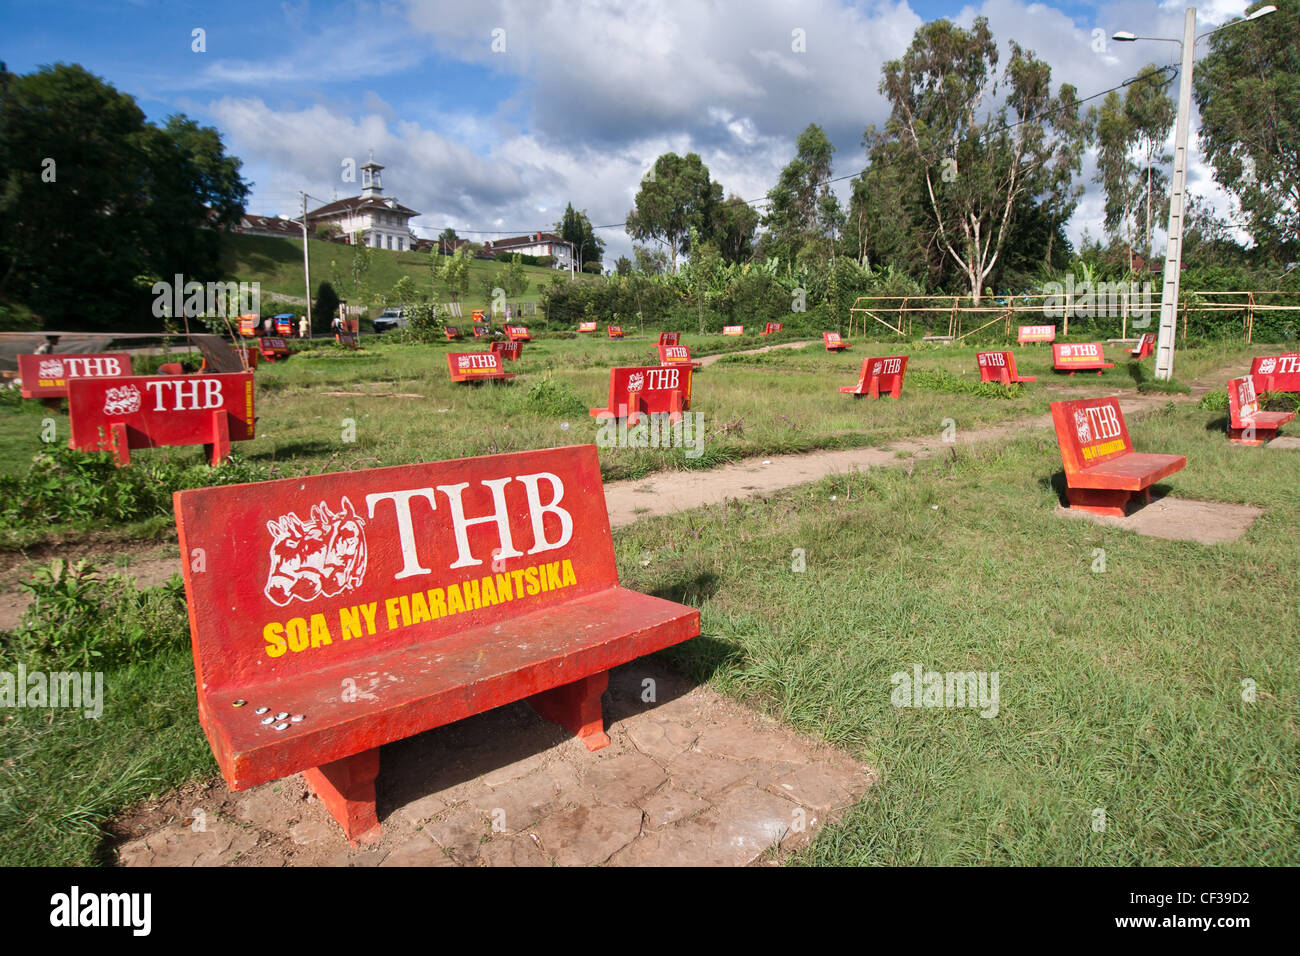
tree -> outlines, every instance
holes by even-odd
[[[1129,159],[1130,127],[1119,93],[1113,91],[1107,94],[1100,107],[1089,110],[1088,121],[1098,148],[1097,171],[1093,180],[1102,185],[1106,200],[1104,210],[1104,227],[1113,239],[1123,235],[1128,246],[1129,270],[1133,269],[1132,250],[1132,225],[1131,212],[1135,204],[1134,177],[1138,169]]]
[[[668,253],[663,250],[656,250],[634,244],[633,249],[637,271],[647,275],[662,275],[668,270]]]
[[[921,25],[903,58],[885,63],[880,89],[893,107],[882,136],[900,143],[903,151],[915,164],[940,248],[957,266],[976,305],[1002,253],[1020,199],[1043,193],[1046,183],[1043,171],[1069,127],[1045,118],[1063,108],[1062,99],[1050,96],[1050,68],[1013,41],[1008,65],[998,76],[998,51],[985,17],[977,17],[968,31],[944,19]],[[1006,98],[994,106],[994,97],[1004,89]]]
[[[768,212],[763,221],[769,231],[765,250],[792,263],[811,245],[810,254],[829,258],[832,232],[843,227],[843,217],[836,197],[829,186],[834,148],[819,125],[811,124],[797,138],[795,158],[783,168],[776,186],[768,193]]]
[[[454,242],[459,238],[454,228],[447,226],[438,237],[441,242]]]
[[[615,269],[616,273],[621,277],[625,277],[630,276],[634,268],[632,262],[625,256],[621,256],[616,260]]]
[[[1131,136],[1140,154],[1138,201],[1145,214],[1143,234],[1143,251],[1147,259],[1151,257],[1154,216],[1159,214],[1162,197],[1166,196],[1165,178],[1156,165],[1172,162],[1172,156],[1163,152],[1163,145],[1172,129],[1175,118],[1175,107],[1167,92],[1167,82],[1162,71],[1153,64],[1147,64],[1127,89],[1125,100],[1125,114],[1131,130]]]
[[[148,123],[134,100],[78,66],[60,64],[25,75],[0,74],[0,293],[0,300],[21,303],[55,327],[120,328],[124,317],[141,315],[152,282],[138,279],[183,275],[188,282],[220,279],[220,231],[237,223],[248,194],[237,159],[225,154],[219,134],[180,115],[169,117],[162,128]]]
[[[501,286],[509,298],[516,298],[521,295],[528,289],[529,279],[519,254],[514,254],[500,277],[501,281]]]
[[[415,283],[410,276],[402,275],[394,285],[389,296],[389,301],[394,302],[401,308],[405,309],[417,300],[417,291]]]
[[[1300,0],[1267,0],[1278,8],[1278,13],[1257,25],[1237,27],[1214,33],[1209,40],[1210,51],[1196,67],[1194,90],[1201,119],[1200,142],[1217,181],[1239,201],[1251,237],[1260,245],[1281,246],[1282,256],[1293,254],[1300,239],[1300,32],[1294,27],[1300,17]],[[1263,4],[1257,0],[1246,9],[1251,13]]]
[[[468,245],[458,247],[450,256],[440,258],[434,257],[430,267],[434,284],[440,283],[445,287],[452,302],[458,302],[460,296],[468,292],[470,281],[470,261],[471,255]]]
[[[711,237],[717,246],[724,262],[731,264],[749,261],[753,255],[753,238],[760,221],[758,212],[737,195],[732,194],[714,210]]]
[[[689,153],[684,158],[670,152],[657,158],[651,171],[642,179],[633,210],[628,213],[625,229],[634,240],[656,240],[667,247],[669,267],[675,272],[679,254],[689,252],[690,230],[693,226],[699,235],[707,235],[713,220],[713,213],[722,196],[721,185],[711,182],[708,170],[697,153]]]
[[[318,286],[315,303],[312,312],[314,322],[317,328],[325,328],[329,326],[338,310],[340,300],[332,283],[323,280]]]
[[[603,258],[605,243],[595,234],[585,210],[576,213],[571,203],[569,203],[561,220],[555,224],[555,230],[560,237],[571,244],[579,263],[579,270],[583,269],[586,263],[593,262],[599,266]]]

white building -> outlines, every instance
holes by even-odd
[[[571,269],[575,255],[572,244],[555,234],[538,232],[529,235],[496,240],[488,240],[483,243],[484,252],[494,256],[503,253],[539,256],[554,256],[554,268],[567,270]]]
[[[413,235],[408,222],[421,213],[402,205],[391,197],[384,197],[380,172],[384,167],[374,161],[372,156],[369,161],[361,166],[363,190],[360,196],[335,201],[308,213],[309,227],[313,229],[327,223],[337,224],[348,239],[359,233],[364,244],[371,247],[403,251],[411,250]]]

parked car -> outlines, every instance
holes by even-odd
[[[393,329],[408,326],[408,321],[403,310],[390,308],[385,309],[383,313],[372,321],[373,330],[378,334]]]

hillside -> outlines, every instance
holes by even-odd
[[[223,237],[222,266],[225,278],[247,282],[260,282],[262,297],[288,297],[300,301],[304,294],[302,242],[276,237],[228,234]],[[368,279],[368,287],[375,295],[387,293],[402,276],[409,276],[423,294],[432,292],[435,302],[447,301],[446,289],[440,285],[434,290],[430,272],[433,257],[427,253],[371,249],[371,263]],[[331,242],[312,240],[308,244],[313,299],[320,282],[330,280],[332,259],[344,275],[348,275],[354,252],[353,247]],[[477,307],[485,305],[481,288],[485,276],[494,275],[506,267],[505,263],[475,260],[471,264],[470,289],[462,301]],[[539,284],[547,283],[557,271],[545,267],[524,266],[530,285],[518,301],[537,301]],[[599,281],[595,276],[582,276],[576,281]],[[335,290],[342,296],[345,290]]]

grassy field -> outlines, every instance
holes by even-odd
[[[300,241],[274,237],[228,234],[223,236],[222,269],[228,278],[246,282],[260,281],[262,295],[304,297],[302,245]],[[417,289],[437,302],[449,301],[441,283],[434,288],[429,265],[438,258],[427,253],[371,249],[371,263],[366,282],[374,293],[387,293],[401,277],[408,276],[416,283]],[[336,262],[342,274],[349,278],[354,251],[350,245],[312,240],[308,244],[313,301],[319,284],[331,278],[331,261]],[[477,259],[470,262],[470,291],[461,301],[473,301],[476,308],[482,305],[479,289],[485,276],[494,275],[505,268],[505,263]],[[546,284],[556,273],[555,269],[533,266],[523,266],[531,283],[517,301],[538,301],[538,284]],[[594,277],[584,277],[578,281],[600,281]],[[345,290],[335,289],[340,297],[346,297]]]
[[[1297,670],[1300,666],[1296,451],[1231,446],[1222,434],[1223,415],[1183,400],[1129,421],[1139,449],[1185,453],[1190,466],[1166,481],[1174,496],[1253,504],[1267,510],[1240,542],[1215,546],[1152,539],[1054,515],[1061,462],[1050,429],[1024,426],[1012,438],[959,450],[911,469],[883,468],[672,517],[648,517],[614,534],[623,584],[700,606],[703,636],[669,653],[692,676],[848,750],[881,771],[881,784],[799,858],[807,864],[1236,864],[1300,862]],[[172,586],[135,595],[118,587],[65,585],[42,592],[59,613],[41,626],[64,635],[56,647],[40,627],[0,637],[0,671],[104,640],[105,711],[98,721],[60,710],[8,710],[0,724],[0,864],[106,862],[101,824],[137,801],[216,772],[197,723],[183,600]],[[258,371],[258,440],[235,446],[246,464],[295,475],[590,441],[597,429],[586,408],[604,403],[610,365],[649,362],[655,341],[649,334],[623,341],[551,337],[525,346],[513,385],[452,386],[440,346],[401,346],[371,339],[361,354],[322,349]],[[692,461],[677,451],[601,449],[607,480],[667,469],[704,469],[738,457],[936,437],[949,418],[961,429],[1034,419],[1065,394],[1133,393],[1138,377],[1126,362],[1100,376],[1052,377],[1048,350],[1017,349],[1019,369],[1040,381],[1015,392],[975,389],[974,349],[863,345],[841,356],[813,347],[725,357],[696,376],[693,409],[705,416],[705,455]],[[1001,698],[996,718],[965,710],[892,707],[891,675],[913,668],[998,672]],[[0,406],[0,470],[21,476],[40,443],[46,410],[8,401]],[[854,380],[863,357],[901,351],[911,355],[901,402],[857,400],[835,389]],[[1176,370],[1186,382],[1247,363],[1250,350],[1225,347],[1180,351]],[[68,542],[94,535],[168,536],[169,515],[129,524],[94,522],[40,532]],[[197,448],[137,452],[135,468],[167,460],[198,463]],[[687,337],[697,355],[768,343]],[[793,550],[806,552],[806,571],[792,571]],[[1243,701],[1243,680],[1259,688],[1254,702]],[[1096,549],[1105,549],[1106,571],[1095,574]]]

